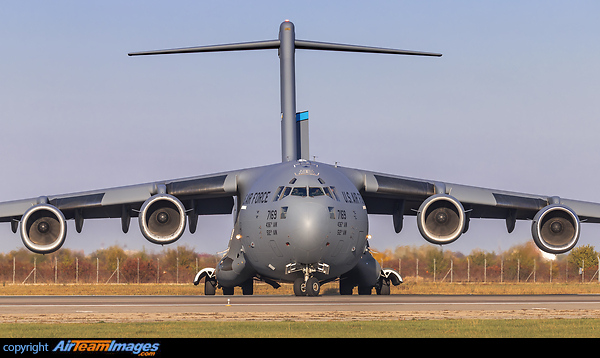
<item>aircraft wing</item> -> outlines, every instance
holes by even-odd
[[[188,222],[191,233],[196,230],[197,215],[231,214],[234,204],[234,198],[238,192],[238,179],[240,175],[247,177],[261,168],[254,168],[179,179],[162,181],[90,191],[40,197],[0,203],[0,222],[11,222],[11,230],[16,233],[20,223],[22,240],[30,250],[40,253],[50,253],[61,247],[66,235],[66,220],[75,219],[76,231],[81,232],[84,220],[99,218],[121,218],[122,230],[126,233],[129,228],[130,218],[144,215],[144,224],[140,223],[142,232],[150,241],[161,244],[173,242],[181,236]]]
[[[412,178],[349,168],[338,168],[347,175],[360,191],[369,214],[385,214],[394,216],[394,225],[397,233],[402,229],[402,216],[407,215],[417,216],[419,228],[423,236],[432,243],[441,244],[452,242],[468,230],[469,220],[473,218],[504,219],[509,233],[514,230],[516,220],[532,220],[534,241],[545,251],[553,253],[563,253],[574,247],[578,239],[580,222],[600,223],[600,204],[562,198],[555,196],[529,194],[477,187],[430,180]],[[433,210],[441,205],[456,210],[460,219],[465,221],[463,228],[445,236],[439,228],[433,229],[434,221],[432,217],[428,218],[426,210]]]
[[[0,203],[0,222],[9,222],[19,218],[31,207],[43,203],[53,205],[64,213],[66,219],[74,219],[76,210],[80,210],[84,219],[93,218],[120,218],[122,213],[121,207],[128,204],[132,210],[131,215],[135,217],[140,208],[145,201],[163,189],[169,194],[176,196],[183,202],[199,201],[216,199],[211,201],[220,205],[208,207],[201,206],[196,210],[201,214],[227,214],[231,213],[233,202],[232,196],[237,193],[236,172],[231,172],[176,180],[162,181],[91,191],[40,197]]]

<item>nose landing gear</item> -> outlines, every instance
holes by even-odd
[[[304,278],[299,278],[295,280],[294,285],[294,294],[297,296],[318,296],[320,291],[320,284],[318,280],[314,277],[310,277],[305,282]]]
[[[318,272],[326,274],[329,274],[329,265],[322,263],[305,265],[294,263],[286,265],[286,274],[288,274],[302,270],[303,276],[298,278],[294,281],[294,294],[297,296],[318,296],[320,291],[320,283],[316,277],[312,276],[313,273]]]

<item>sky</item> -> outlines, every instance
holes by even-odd
[[[275,50],[140,57],[128,57],[126,53],[145,50],[276,39],[280,23],[289,18],[295,25],[297,39],[440,52],[444,57],[436,58],[296,50],[297,111],[310,111],[310,153],[320,162],[417,178],[588,201],[600,202],[597,187],[600,121],[600,3],[596,1],[233,1],[31,1],[3,1],[0,5],[0,36],[3,45],[0,60],[0,201],[5,201],[105,188],[199,175],[276,163],[281,161],[279,83],[279,61]],[[117,244],[133,250],[161,251],[142,237],[134,218],[129,234],[122,234],[119,220],[87,220],[80,235],[70,221],[64,247],[88,253]],[[471,220],[469,232],[445,248],[467,254],[476,249],[499,252],[531,240],[530,222],[520,221],[509,236],[503,220]],[[173,245],[187,245],[199,252],[216,253],[226,249],[233,223],[231,215],[200,217],[196,234],[187,233]],[[370,215],[371,246],[379,250],[400,246],[428,244],[419,234],[414,217],[406,217],[403,232],[395,235],[391,217]],[[0,225],[0,253],[24,247],[6,223]],[[583,223],[579,245],[598,245],[600,226]]]

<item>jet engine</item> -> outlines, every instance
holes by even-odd
[[[174,242],[180,238],[184,232],[186,220],[186,210],[183,204],[174,196],[167,194],[157,194],[145,201],[141,208],[139,215],[139,224],[141,232],[147,240],[156,244],[169,244]]]
[[[465,229],[465,212],[461,203],[452,196],[444,194],[437,194],[430,197],[423,202],[419,208],[417,214],[417,225],[422,236],[428,241],[434,244],[448,244],[453,242],[458,239]]]
[[[538,212],[533,219],[532,228],[532,234],[535,244],[543,251],[554,254],[564,253],[570,250],[576,245],[579,238],[580,228],[580,222],[578,217],[573,210],[563,205],[557,204],[553,204],[545,207]]]
[[[66,238],[67,227],[65,218],[62,212],[57,208],[48,204],[39,204],[32,207],[25,212],[21,220],[21,228],[20,232],[23,243],[30,251],[41,254],[46,254],[51,253],[59,249],[63,244]]]

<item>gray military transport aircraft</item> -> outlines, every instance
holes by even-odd
[[[24,245],[33,252],[44,254],[58,250],[65,242],[67,231],[66,220],[74,219],[77,232],[81,232],[85,219],[120,218],[123,232],[128,232],[131,217],[138,217],[139,227],[144,237],[154,244],[171,244],[181,237],[187,224],[191,233],[196,232],[198,215],[233,214],[234,224],[227,250],[216,268],[206,268],[197,273],[194,283],[205,280],[205,294],[215,294],[216,288],[222,288],[224,294],[233,294],[234,286],[241,286],[244,294],[253,294],[253,280],[263,280],[278,289],[280,282],[294,282],[295,295],[318,296],[322,284],[339,279],[340,294],[350,294],[357,285],[359,294],[370,294],[375,287],[377,294],[390,294],[390,284],[398,285],[403,281],[396,271],[381,268],[369,251],[368,214],[391,214],[396,234],[402,230],[404,215],[416,215],[419,232],[430,243],[442,245],[452,243],[468,230],[470,218],[504,219],[509,233],[515,228],[516,220],[532,220],[532,239],[541,250],[554,254],[565,253],[576,245],[580,232],[580,222],[600,223],[600,204],[571,200],[558,197],[517,193],[386,174],[309,161],[307,113],[296,113],[295,82],[295,49],[434,56],[442,54],[299,40],[295,39],[294,24],[287,20],[280,25],[278,39],[273,40],[133,53],[129,56],[226,51],[278,49],[280,60],[282,163],[214,174],[85,192],[34,198],[0,203],[0,222],[9,222],[14,233],[19,230]]]

